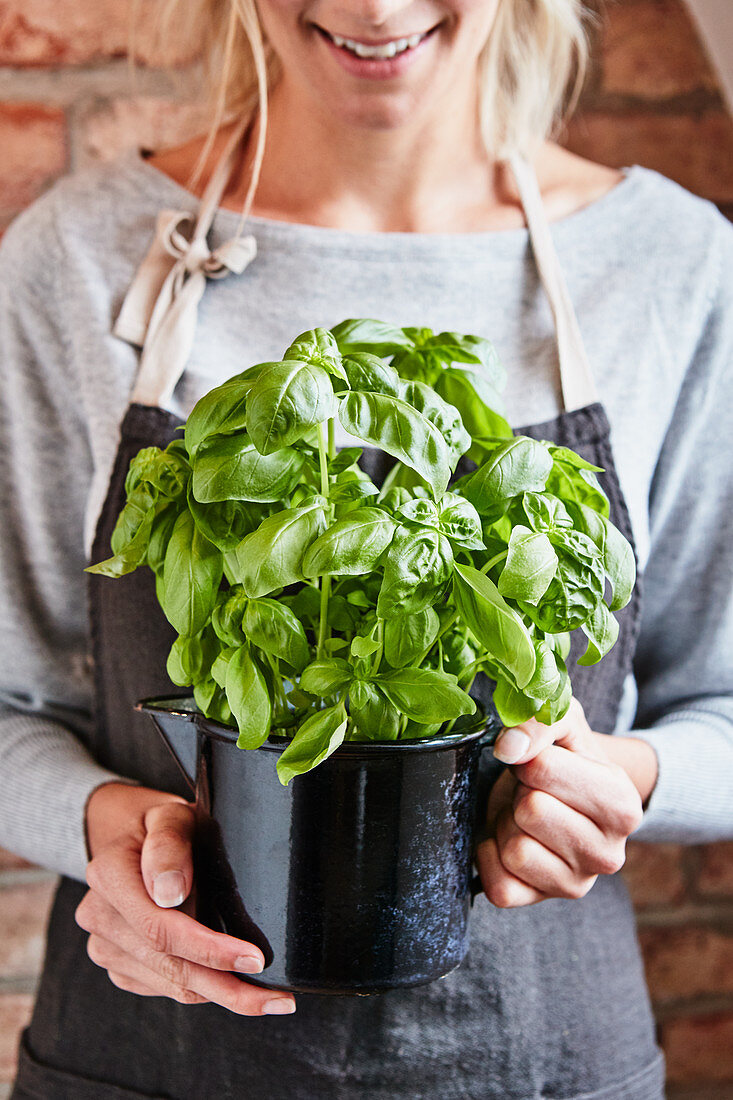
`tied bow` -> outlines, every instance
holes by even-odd
[[[178,211],[163,211],[158,216],[154,241],[140,268],[126,297],[114,328],[115,335],[142,348],[142,357],[131,400],[141,404],[165,407],[184,369],[193,345],[199,305],[208,278],[221,279],[230,273],[241,274],[257,254],[256,239],[251,235],[235,237],[210,251],[205,235],[195,224],[190,214]]]

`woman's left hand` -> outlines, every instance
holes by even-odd
[[[496,746],[497,755],[511,765],[493,785],[488,804],[486,828],[474,856],[486,896],[494,905],[504,908],[530,905],[549,897],[580,899],[591,889],[599,874],[612,874],[624,866],[626,838],[640,825],[643,815],[642,803],[652,791],[657,775],[655,752],[646,742],[630,737],[612,737],[591,731],[579,702],[573,699],[565,717],[550,727],[532,719],[501,734]],[[523,733],[530,744],[520,740]]]

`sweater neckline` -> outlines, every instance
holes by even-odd
[[[505,246],[509,252],[526,247],[529,235],[527,227],[479,231],[422,233],[389,231],[357,231],[250,215],[244,225],[261,241],[270,246],[325,253],[384,256],[391,254],[423,256],[474,254],[489,249],[492,253]],[[594,226],[606,223],[625,206],[644,172],[643,166],[633,164],[619,168],[623,178],[601,197],[569,214],[550,222],[550,229],[558,244],[572,243],[574,239],[584,239]],[[132,149],[120,159],[138,178],[153,199],[162,208],[172,204],[178,208],[195,211],[200,201],[196,195],[148,162],[139,149]],[[217,235],[229,236],[237,227],[240,215],[237,211],[221,207],[215,215],[214,228]]]

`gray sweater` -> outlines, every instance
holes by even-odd
[[[641,568],[645,575],[643,620],[633,676],[627,679],[616,731],[647,739],[659,757],[659,778],[635,840],[701,842],[733,837],[733,282],[733,229],[713,206],[652,171],[634,165],[608,195],[551,226],[608,420],[620,479],[629,506]],[[134,154],[60,182],[11,226],[0,247],[0,470],[0,844],[54,870],[84,879],[83,809],[91,790],[112,776],[88,756],[77,735],[87,727],[91,698],[85,604],[84,514],[88,495],[107,483],[138,355],[110,332],[122,298],[148,246],[159,209],[196,210],[194,197]],[[514,426],[546,421],[559,412],[559,381],[553,324],[523,229],[459,234],[364,233],[252,218],[259,253],[244,273],[207,286],[191,361],[174,395],[172,409],[184,417],[201,394],[249,364],[279,357],[297,332],[354,316],[479,334],[492,339],[507,370],[506,410]],[[232,234],[238,214],[220,210],[212,233],[216,245]]]

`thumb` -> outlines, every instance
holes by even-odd
[[[165,803],[148,809],[144,819],[146,833],[141,852],[141,871],[147,893],[159,907],[170,908],[180,906],[192,890],[193,876],[192,841],[195,823],[195,814],[192,806],[182,801]]]
[[[594,735],[588,724],[581,703],[573,696],[565,716],[552,725],[546,725],[532,718],[525,722],[509,728],[503,728],[494,745],[492,750],[495,757],[504,763],[511,764],[527,763],[551,744],[559,744],[566,748],[588,755],[593,755],[591,745]]]

